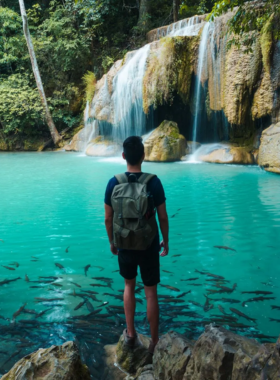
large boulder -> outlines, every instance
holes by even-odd
[[[103,357],[104,371],[102,375],[102,380],[122,380],[126,378],[126,373],[120,370],[118,365],[116,362],[116,349],[117,345],[113,345],[105,345],[104,348],[104,353]]]
[[[158,128],[155,129],[149,137],[144,143],[145,149],[145,161],[161,161],[165,162],[176,161],[180,160],[185,153],[187,145],[186,139],[180,134],[179,129],[177,123],[170,121],[164,120]]]
[[[112,140],[104,138],[104,136],[98,136],[93,140],[89,143],[86,149],[86,155],[90,156],[99,157],[110,157],[115,156],[121,153],[121,146]]]
[[[280,122],[277,123],[270,126],[270,127],[263,131],[261,139],[261,144],[259,150],[259,154],[258,161],[260,166],[264,167],[264,169],[271,172],[280,173]]]
[[[245,148],[241,147],[233,147],[229,146],[214,150],[208,154],[200,157],[202,161],[211,163],[228,164],[234,164],[251,165],[255,163],[254,155]]]
[[[261,369],[253,376],[247,377],[247,370],[248,366],[253,365],[256,356],[261,348],[261,344],[252,339],[237,335],[221,327],[215,327],[209,324],[206,328],[204,333],[199,338],[195,344],[192,352],[192,356],[187,367],[183,380],[225,380],[229,379],[234,380],[257,380],[261,379],[260,375]]]
[[[15,364],[11,370],[7,374],[2,377],[2,380],[23,380],[27,379],[38,380],[90,380],[90,375],[87,366],[82,363],[79,354],[77,346],[72,342],[67,342],[60,346],[52,346],[47,349],[40,349],[37,351],[26,356]]]
[[[175,332],[171,331],[163,336],[161,338],[155,349],[154,356],[153,360],[154,372],[156,379],[161,380],[180,380],[182,379],[189,361],[191,357],[192,347],[193,349],[193,343],[183,336]]]
[[[117,345],[116,352],[117,362],[123,370],[130,374],[136,374],[138,369],[152,363],[152,355],[148,352],[148,348],[150,343],[150,339],[148,337],[138,334],[137,342],[134,348],[129,348],[124,342],[124,338],[122,334]]]

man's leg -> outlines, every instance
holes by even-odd
[[[157,292],[157,285],[153,285],[155,286],[145,286],[145,291],[147,302],[147,317],[150,324],[150,328],[153,348],[155,347],[159,339],[158,331],[159,323],[159,310]]]
[[[127,326],[127,332],[128,336],[133,337],[137,334],[136,333],[134,323],[135,308],[136,304],[135,297],[135,290],[136,278],[135,278],[131,280],[129,280],[125,279],[124,300],[124,307]]]

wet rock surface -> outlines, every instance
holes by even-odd
[[[22,380],[26,379],[39,380],[90,380],[90,376],[88,368],[81,361],[77,346],[72,342],[67,342],[60,346],[53,346],[47,349],[41,349],[31,354],[26,356],[16,363],[8,373],[2,377],[2,380]]]
[[[226,147],[215,150],[208,154],[200,157],[201,160],[205,162],[213,163],[226,164],[234,164],[251,165],[255,163],[255,159],[253,154],[246,148],[240,147],[233,147],[229,146],[227,147]]]
[[[136,344],[134,348],[130,348],[125,344],[123,335],[121,336],[116,348],[116,356],[117,362],[124,371],[135,375],[139,368],[144,367],[144,366],[152,363],[152,355],[148,351],[150,340],[148,337],[138,334],[138,338]]]
[[[121,153],[121,146],[112,140],[104,138],[104,136],[99,136],[92,140],[87,147],[86,151],[86,155],[90,156],[99,157],[105,157],[116,156],[116,155]]]
[[[187,143],[184,137],[179,133],[179,129],[176,122],[169,121],[164,120],[159,127],[154,130],[148,139],[144,142],[145,150],[145,161],[160,161],[164,162],[180,160],[185,153]]]
[[[261,139],[261,144],[259,150],[259,154],[258,161],[260,166],[264,167],[265,170],[276,173],[280,173],[280,122],[277,123],[270,126],[270,127],[263,131]]]

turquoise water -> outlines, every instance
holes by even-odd
[[[0,280],[22,278],[0,286],[0,333],[1,337],[0,374],[9,369],[18,358],[35,349],[37,340],[41,338],[39,346],[62,342],[77,335],[77,326],[70,317],[89,314],[87,305],[74,309],[83,299],[78,295],[84,290],[97,291],[96,300],[88,299],[95,310],[101,308],[91,328],[92,344],[113,343],[122,329],[124,316],[121,312],[113,315],[110,306],[121,306],[123,280],[117,272],[118,266],[117,259],[110,252],[104,226],[103,203],[104,191],[109,178],[125,169],[124,163],[117,159],[96,159],[73,153],[2,153],[0,157],[0,253],[1,257]],[[229,166],[177,163],[159,164],[145,163],[142,170],[158,174],[166,191],[168,213],[170,217],[170,256],[161,259],[161,284],[178,288],[180,292],[160,286],[159,293],[167,298],[162,298],[161,332],[172,328],[193,337],[202,332],[204,324],[215,321],[226,326],[221,308],[232,317],[229,328],[243,334],[256,337],[260,334],[271,336],[272,342],[279,333],[279,323],[268,318],[280,319],[280,310],[271,308],[272,304],[280,307],[279,268],[280,248],[280,176],[264,172],[257,167]],[[140,289],[137,295],[137,329],[142,332],[148,331],[145,313],[144,293]],[[50,308],[41,318],[34,314],[20,312],[13,323],[13,314],[26,302],[25,308],[38,313]],[[55,285],[41,282],[40,276],[56,276]],[[267,295],[243,294],[244,290],[273,292]],[[257,302],[242,302],[259,296],[276,298]],[[229,308],[234,308],[257,321],[251,321],[237,315]],[[212,309],[205,311],[205,295],[209,296]],[[59,300],[36,303],[35,297]],[[224,281],[207,281],[216,278],[210,274],[224,277]],[[175,303],[174,298],[190,290],[190,294],[177,298],[181,303]],[[21,350],[18,355],[10,359],[8,353]],[[223,297],[241,302],[232,303],[221,301]],[[113,280],[96,280],[91,277],[105,277]],[[85,276],[84,267],[88,264],[92,265]],[[233,290],[226,293],[221,285]],[[61,264],[65,269],[59,269],[54,263]],[[102,317],[107,328],[102,329]],[[213,246],[224,246],[232,249],[217,248]],[[190,278],[199,278],[191,281],[182,281]],[[2,266],[12,267],[16,270],[7,269]],[[84,340],[86,329],[83,325]],[[26,274],[30,281],[25,281]]]

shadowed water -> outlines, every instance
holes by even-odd
[[[116,342],[125,325],[122,304],[123,281],[118,272],[117,258],[110,253],[104,225],[103,197],[108,178],[126,169],[121,159],[98,159],[71,153],[2,153],[0,157],[1,194],[0,199],[0,334],[1,338],[0,361],[0,375],[8,370],[19,358],[36,349],[74,339],[78,340],[84,360],[91,363],[95,354],[98,361],[102,345]],[[159,287],[161,310],[160,330],[162,334],[172,328],[194,339],[202,332],[205,324],[215,322],[239,333],[265,341],[274,340],[279,333],[280,311],[279,269],[280,245],[280,177],[253,167],[174,163],[164,164],[144,163],[144,171],[158,174],[166,191],[168,212],[170,219],[170,255],[161,259],[161,283]],[[148,334],[149,328],[145,313],[145,299],[140,277],[138,277],[137,294],[137,330]],[[243,313],[248,319],[236,314],[236,310]],[[86,277],[84,268],[91,264]],[[264,294],[246,293],[256,291],[266,292]],[[265,297],[259,300],[251,300],[256,297]],[[19,277],[16,281],[4,283]],[[25,304],[25,308],[16,313]]]

